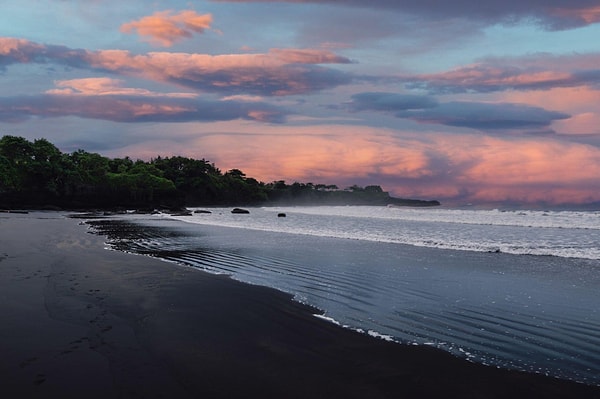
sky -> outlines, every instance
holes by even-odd
[[[148,160],[160,156],[183,156],[210,161],[223,171],[235,168],[263,182],[282,181],[347,186],[379,185],[396,197],[439,200],[446,205],[482,204],[567,205],[600,204],[600,0],[212,0],[201,1],[157,0],[0,0],[0,136],[9,134],[33,140],[45,137],[65,153],[81,149],[106,156]]]

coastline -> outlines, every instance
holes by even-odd
[[[0,394],[5,397],[196,397],[200,396],[217,397],[371,397],[459,397],[600,398],[600,388],[526,373],[504,370],[470,363],[433,348],[393,344],[342,328],[313,316],[315,310],[292,300],[289,295],[267,288],[243,284],[225,276],[213,275],[147,257],[105,250],[103,237],[89,234],[77,219],[68,219],[61,213],[33,212],[29,214],[0,214],[0,323],[2,327],[0,371],[7,383],[0,386]]]

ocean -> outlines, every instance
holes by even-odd
[[[205,208],[212,212],[177,217],[166,214],[117,216],[90,222],[95,230],[108,236],[107,246],[112,249],[157,257],[167,261],[216,273],[223,273],[243,282],[271,287],[291,294],[297,300],[323,311],[319,317],[378,338],[405,344],[434,346],[470,361],[600,385],[600,212],[582,211],[493,210],[356,206],[318,207],[277,207],[249,208],[250,214],[231,214],[231,208]]]

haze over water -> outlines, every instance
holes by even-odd
[[[273,287],[293,294],[297,299],[322,309],[326,317],[348,327],[405,343],[432,345],[477,362],[540,373],[600,385],[600,301],[597,295],[600,283],[600,212],[566,212],[428,209],[373,207],[252,208],[250,215],[234,215],[227,209],[211,209],[212,213],[176,218],[167,215],[127,217],[144,228],[129,227],[125,238],[111,234],[110,222],[96,226],[107,230],[114,248],[155,256],[213,272],[230,274],[241,281]],[[277,218],[278,212],[286,212],[287,218]]]

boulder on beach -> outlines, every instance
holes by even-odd
[[[248,214],[250,213],[249,210],[240,208],[234,208],[231,212],[231,213],[238,214]]]

